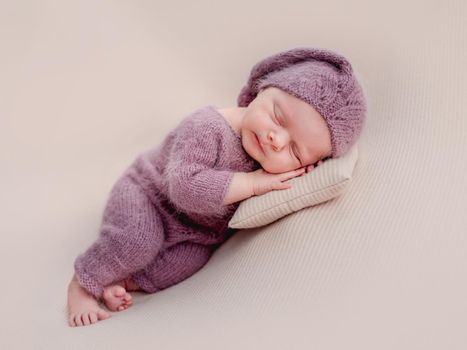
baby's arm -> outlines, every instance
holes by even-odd
[[[226,194],[223,201],[223,205],[228,205],[248,198],[254,195],[253,187],[251,181],[251,173],[241,172],[236,172],[233,176]]]
[[[303,174],[306,168],[301,168],[288,172],[277,174],[268,173],[261,168],[255,171],[246,173],[244,172],[238,172],[234,173],[225,197],[222,203],[226,205],[243,200],[255,195],[261,195],[270,191],[275,190],[287,189],[291,187],[291,183],[285,181]]]

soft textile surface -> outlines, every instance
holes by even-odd
[[[229,227],[236,228],[252,228],[266,225],[299,210],[319,204],[334,198],[342,194],[351,180],[352,175],[358,156],[358,144],[355,144],[347,153],[339,157],[326,160],[312,171],[301,176],[291,179],[292,187],[286,190],[274,191],[269,192],[260,196],[255,196],[241,202],[234,215],[229,222]]]
[[[344,1],[328,0],[275,2],[266,1],[198,2],[53,0],[35,1],[0,1],[0,142],[1,180],[0,261],[2,268],[0,349],[359,349],[451,349],[466,349],[467,279],[467,64],[467,10],[465,1]],[[264,227],[239,231],[217,250],[204,268],[180,284],[154,295],[135,294],[134,306],[90,327],[68,328],[66,314],[66,289],[72,274],[74,257],[95,240],[106,198],[113,183],[138,152],[154,145],[191,110],[210,103],[222,108],[232,106],[253,62],[275,51],[303,45],[328,47],[343,53],[357,68],[370,96],[369,120],[359,142],[359,157],[349,186],[341,196],[314,207],[306,208]]]

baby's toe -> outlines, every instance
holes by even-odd
[[[85,325],[89,325],[91,324],[89,316],[89,313],[84,313],[82,316],[84,326]]]
[[[75,314],[70,314],[69,317],[68,321],[69,325],[69,326],[74,327],[76,326],[75,319]]]
[[[80,314],[76,314],[74,318],[76,326],[83,326],[82,315]]]
[[[89,317],[92,324],[96,323],[98,321],[98,317],[96,312],[90,312]]]
[[[97,312],[97,314],[98,320],[102,320],[106,319],[110,317],[110,314],[104,310],[103,309],[99,309]]]

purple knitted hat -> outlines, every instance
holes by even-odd
[[[272,55],[256,63],[251,70],[247,83],[242,89],[237,100],[238,107],[247,107],[256,97],[261,90],[270,86],[276,87],[312,105],[325,120],[330,131],[332,148],[331,157],[337,157],[347,152],[359,137],[366,118],[367,106],[364,91],[354,75],[352,67],[348,60],[338,53],[323,49],[299,47]]]

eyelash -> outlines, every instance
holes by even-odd
[[[297,155],[292,146],[291,145],[291,150],[293,155],[297,160],[297,161],[301,162],[300,161]],[[275,114],[275,109],[274,112],[274,118],[278,125],[282,126],[282,125],[277,117],[276,112]]]
[[[292,151],[292,152],[297,160],[300,162],[300,160],[299,160],[297,155],[296,154],[296,153],[293,149],[291,145]]]
[[[274,111],[274,116],[275,120],[278,124],[282,126],[282,125],[277,117],[277,115]]]

